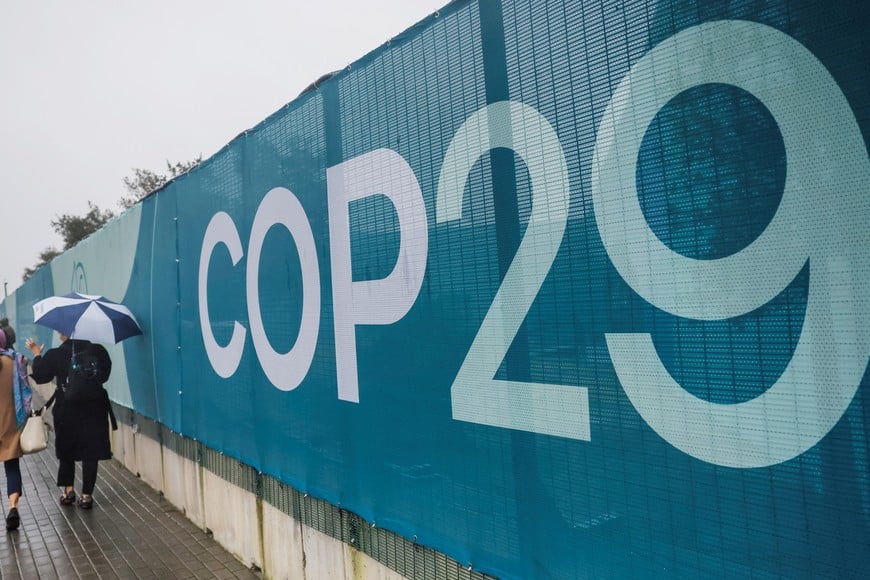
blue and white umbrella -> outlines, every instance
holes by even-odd
[[[34,319],[35,323],[54,329],[71,338],[108,343],[116,343],[132,336],[143,334],[132,312],[126,307],[101,296],[74,293],[47,298],[38,302],[33,305]]]

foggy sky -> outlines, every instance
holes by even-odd
[[[119,210],[117,201],[127,193],[122,182],[138,168],[165,173],[166,163],[210,157],[245,129],[251,128],[290,101],[321,75],[347,66],[443,6],[448,0],[317,0],[310,2],[291,0],[154,0],[147,2],[120,2],[116,0],[7,0],[0,4],[0,193],[6,249],[0,255],[0,282],[7,282],[10,293],[21,284],[23,269],[38,262],[39,253],[48,246],[63,247],[49,223],[58,214],[85,215],[89,199],[103,209]]]

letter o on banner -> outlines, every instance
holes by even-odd
[[[289,391],[299,386],[311,366],[317,342],[320,318],[320,286],[319,269],[313,233],[303,207],[296,196],[286,188],[278,187],[269,191],[260,204],[252,225],[248,248],[249,252],[246,275],[247,300],[252,339],[260,364],[271,383],[280,390]],[[269,342],[261,316],[258,278],[262,248],[268,229],[277,224],[284,226],[292,235],[299,253],[302,272],[303,303],[301,323],[297,339],[290,351],[282,354],[275,351]]]

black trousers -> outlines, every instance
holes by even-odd
[[[22,494],[22,479],[18,457],[4,462],[4,467],[7,483],[7,495],[11,495],[14,493]]]
[[[82,484],[81,493],[89,495],[93,493],[97,477],[98,461],[82,461]],[[58,469],[57,480],[57,486],[62,487],[73,486],[75,477],[75,461],[70,461],[60,460]]]

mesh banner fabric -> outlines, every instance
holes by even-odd
[[[34,301],[77,285],[129,305],[147,332],[114,348],[113,358],[124,362],[111,387],[113,399],[269,476],[490,574],[506,578],[866,577],[870,572],[870,406],[867,401],[870,342],[870,168],[865,138],[870,128],[869,6],[866,2],[776,1],[656,1],[455,1],[284,107],[37,274],[3,305],[26,334]],[[121,269],[101,264],[129,245]],[[100,281],[124,289],[113,296]]]

